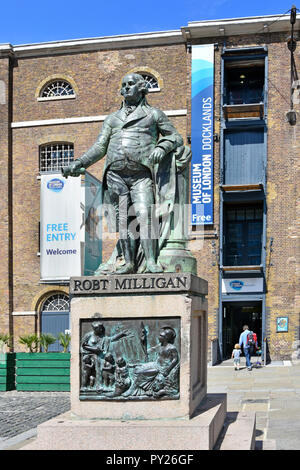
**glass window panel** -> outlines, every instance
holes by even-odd
[[[261,208],[256,208],[255,211],[255,219],[262,219],[263,217],[263,209]]]
[[[41,93],[41,97],[53,97],[69,95],[75,95],[74,91],[72,87],[68,82],[64,81],[60,81],[56,80],[46,85],[43,89]]]
[[[236,212],[236,218],[239,222],[240,221],[245,219],[245,210],[243,209],[237,209]]]
[[[74,159],[74,149],[73,144],[51,144],[40,147],[40,172],[60,172],[61,168],[69,165]]]
[[[146,82],[147,86],[150,91],[153,90],[159,90],[159,85],[157,79],[151,75],[143,73],[140,73],[140,74],[144,79]]]
[[[246,211],[246,219],[249,220],[254,220],[254,208],[247,208]]]
[[[231,221],[234,220],[235,220],[236,211],[234,210],[228,210],[226,214],[227,220]]]
[[[44,302],[42,310],[45,311],[69,311],[69,298],[67,295],[63,294],[56,294],[51,296]]]

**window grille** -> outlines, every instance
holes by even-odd
[[[74,90],[70,84],[67,81],[63,80],[56,80],[49,83],[43,88],[40,96],[44,98],[59,97],[70,96],[74,96],[75,94]]]
[[[44,302],[42,310],[45,311],[52,311],[50,312],[57,311],[62,311],[64,312],[69,311],[69,299],[67,295],[58,293],[60,294],[55,294],[46,299],[46,301]]]
[[[160,89],[157,79],[151,75],[143,73],[140,73],[140,74],[144,79],[147,85],[149,91],[159,91]]]
[[[74,159],[74,148],[73,144],[69,143],[63,143],[61,144],[48,144],[40,147],[40,172],[60,172],[62,168],[68,166]]]

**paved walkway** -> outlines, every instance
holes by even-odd
[[[224,361],[221,366],[208,367],[208,393],[227,393],[227,407],[229,420],[235,420],[237,411],[256,411],[256,449],[271,450],[300,450],[300,364],[292,364],[289,360],[281,363],[274,363],[248,372],[243,357],[240,371],[235,371],[231,361]]]
[[[289,361],[276,363],[257,369],[253,368],[251,372],[247,370],[243,362],[239,371],[235,371],[232,365],[232,361],[225,361],[220,366],[208,367],[208,393],[227,393],[228,422],[235,419],[237,411],[256,411],[256,448],[266,450],[300,450],[300,363],[294,365]],[[57,415],[68,411],[70,407],[70,394],[66,392],[23,392],[11,391],[9,392],[0,392],[0,450],[4,449],[15,450],[21,448],[36,436],[36,429],[37,425]]]

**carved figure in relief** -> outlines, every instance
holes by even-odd
[[[96,376],[95,385],[97,389],[100,389],[103,384],[103,379],[102,374],[104,359],[109,352],[110,344],[119,340],[124,337],[128,336],[130,332],[128,330],[124,330],[117,334],[112,336],[106,335],[105,326],[99,321],[94,321],[92,325],[93,330],[85,334],[81,343],[81,353],[88,353],[93,355],[96,365]]]
[[[131,364],[128,366],[133,368],[133,378],[131,387],[123,396],[141,396],[145,395],[157,398],[166,395],[170,395],[178,393],[179,387],[179,357],[178,352],[173,343],[176,337],[176,333],[174,329],[168,326],[161,328],[158,339],[160,344],[150,349],[150,351],[157,350],[157,356],[155,361],[138,364]]]
[[[115,381],[115,368],[116,370],[115,361],[113,355],[109,353],[105,355],[104,362],[102,370],[102,380],[105,387],[110,388],[114,385]]]
[[[118,357],[117,359],[116,376],[115,389],[114,396],[119,396],[121,395],[128,390],[131,384],[131,380],[130,380],[128,367],[126,362],[124,358],[122,357]]]
[[[107,336],[104,324],[100,321],[91,322],[92,330],[85,333],[81,342],[82,364],[82,396],[86,398],[91,394],[99,399],[140,400],[168,398],[179,399],[179,380],[180,364],[179,353],[176,345],[178,341],[175,328],[170,325],[165,325],[151,319],[146,325],[141,321],[127,320],[128,329],[124,328],[123,324],[117,321],[109,321],[107,328],[111,328],[116,334]],[[110,346],[114,342],[118,342],[121,338],[125,338],[124,342]]]
[[[87,354],[83,356],[82,361],[83,365],[82,382],[82,386],[85,387],[92,387],[95,385],[96,373],[96,365],[94,357],[91,355]]]

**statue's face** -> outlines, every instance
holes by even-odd
[[[163,330],[160,330],[159,336],[159,340],[161,344],[163,344],[167,342],[167,335],[166,331],[162,329]]]
[[[140,91],[138,82],[137,78],[133,75],[128,75],[123,78],[122,83],[121,93],[124,97],[126,101],[133,104],[137,103],[141,100],[142,96],[142,92]]]
[[[166,329],[161,329],[160,332],[159,336],[159,340],[161,344],[165,344],[170,342],[174,339],[172,330]]]
[[[103,324],[99,323],[95,323],[93,324],[92,325],[92,326],[94,330],[95,334],[100,335],[98,334],[103,334],[105,331]]]

